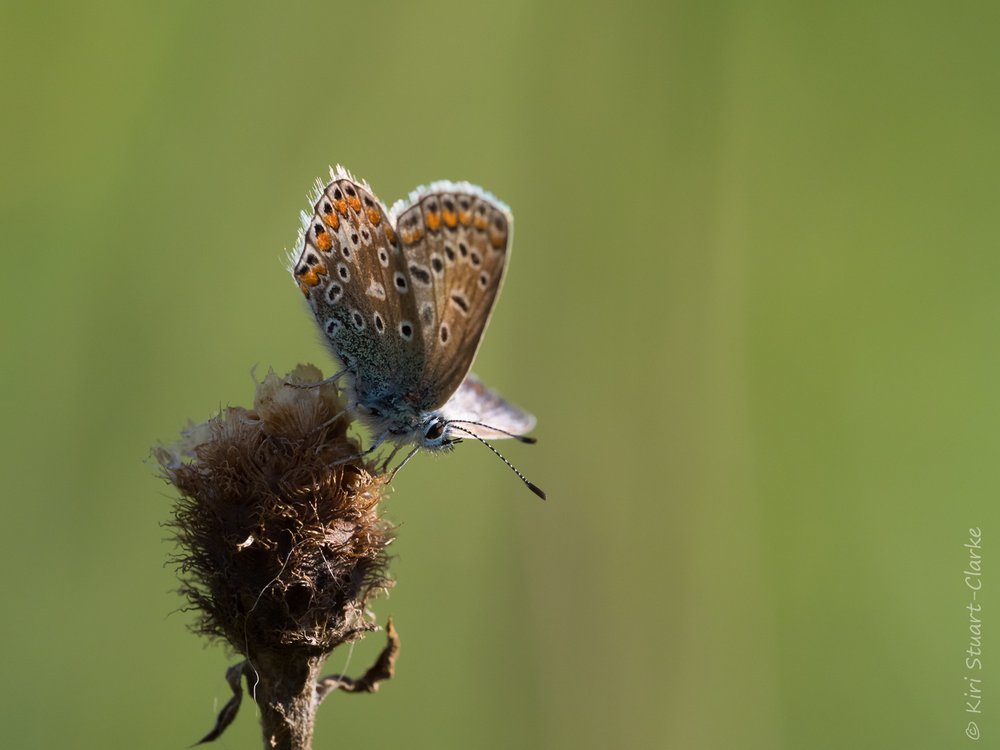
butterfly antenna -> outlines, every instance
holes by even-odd
[[[484,439],[473,432],[457,426],[456,425],[455,429],[472,437],[482,443],[488,448],[506,464],[526,485],[532,492],[545,501],[546,495],[541,489],[531,482],[493,446]],[[450,421],[446,424],[450,425],[454,423]]]
[[[502,434],[526,444],[534,444],[538,441],[533,437],[515,434],[488,424],[467,420],[448,420],[448,424],[469,424],[483,427]]]

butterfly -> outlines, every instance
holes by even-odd
[[[486,439],[511,438],[532,444],[535,440],[524,435],[534,427],[537,419],[484,385],[470,370],[499,293],[509,253],[513,219],[509,208],[483,189],[465,182],[436,182],[416,190],[388,211],[368,186],[338,165],[326,186],[319,182],[311,199],[312,213],[302,213],[303,227],[290,270],[311,309],[325,339],[344,366],[342,374],[347,376],[353,410],[375,435],[367,454],[387,440],[399,446],[415,445],[400,467],[420,449],[445,450],[470,436],[486,444],[543,500],[546,495],[512,466]]]

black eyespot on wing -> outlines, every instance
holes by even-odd
[[[412,277],[424,284],[431,284],[431,278],[427,269],[415,264],[410,264],[409,269]]]

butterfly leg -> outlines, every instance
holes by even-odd
[[[339,420],[347,415],[350,409],[344,409],[336,414],[313,429],[313,433],[319,432],[333,425]]]
[[[301,389],[310,389],[319,387],[328,384],[337,384],[335,383],[349,371],[345,369],[323,380],[313,383],[296,383],[286,382],[285,384],[290,387]]]
[[[389,465],[394,458],[402,447],[402,444],[397,444],[395,448],[391,452],[381,465],[380,472],[383,473],[386,471]]]
[[[361,452],[338,460],[332,463],[335,466],[350,462],[366,457],[376,451],[387,438],[389,434],[388,432],[384,432],[375,439],[369,448]]]
[[[420,445],[411,450],[398,466],[394,469],[387,480],[387,484],[391,483],[396,475],[416,453],[420,450]]]

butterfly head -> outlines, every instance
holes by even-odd
[[[430,450],[448,449],[460,442],[461,438],[452,437],[448,429],[448,422],[440,414],[432,414],[421,424],[419,440],[421,447]]]

